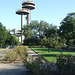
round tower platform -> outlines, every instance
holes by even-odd
[[[24,1],[22,4],[22,8],[26,8],[31,10],[35,9],[35,2],[31,1]]]
[[[18,9],[16,12],[16,14],[22,15],[20,14],[26,15],[30,13],[29,10],[24,8],[25,9]]]

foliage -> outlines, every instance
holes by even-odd
[[[75,47],[69,47],[69,50],[74,51],[75,51]]]
[[[59,56],[58,54],[57,56],[56,63],[52,63],[46,62],[47,61],[43,60],[43,57],[39,56],[38,56],[34,61],[32,56],[31,60],[32,58],[31,62],[29,59],[28,61],[26,60],[25,59],[24,64],[26,67],[27,68],[35,74],[33,75],[75,75],[75,56],[70,55],[72,54],[64,55],[61,51]],[[53,53],[53,55],[54,55],[54,54]],[[49,60],[50,60],[50,59],[49,58]],[[54,60],[53,59],[53,61],[54,61]]]
[[[0,25],[0,44],[2,48],[3,44],[5,44],[5,43],[7,36],[6,29],[2,24],[1,22]]]
[[[4,60],[12,62],[15,61],[19,56],[23,62],[25,58],[26,60],[28,56],[27,49],[28,51],[28,47],[26,46],[19,46],[17,47],[16,47],[12,50],[8,52],[7,53],[5,57],[4,56]]]
[[[24,41],[23,45],[33,46],[37,46],[38,44],[38,39],[33,37],[34,38],[24,39]]]
[[[63,55],[61,54],[57,59],[56,66],[57,64],[57,74],[62,75],[75,75],[75,56],[69,55]]]
[[[7,33],[7,38],[5,42],[6,45],[11,45],[11,34],[9,33]]]
[[[25,29],[23,33],[25,37],[23,45],[27,45],[32,46],[33,45],[37,45],[38,41],[39,40],[35,37],[32,36],[34,36],[32,31],[31,30],[30,26],[26,25],[25,27],[26,31]]]
[[[70,45],[68,46],[73,46],[71,47],[75,46],[75,39],[70,39],[68,44]]]
[[[50,48],[62,49],[60,48],[63,47],[66,42],[66,41],[63,37],[63,39],[60,38],[58,34],[58,30],[56,26],[53,26],[51,23],[50,27],[47,28],[49,29],[46,29],[44,34],[46,34],[42,36],[40,41],[42,46],[48,47],[49,48],[49,52],[50,52]]]
[[[44,33],[45,35],[44,34],[41,38],[41,45],[45,46],[49,48],[49,52],[50,52],[50,48],[56,47],[55,46],[57,42],[57,38],[58,34],[57,33],[57,29],[55,25],[54,27],[51,23],[50,27],[47,28]]]
[[[35,59],[34,61],[30,63],[31,62],[25,61],[24,65],[25,63],[26,68],[30,69],[35,75],[49,75],[50,73],[50,71],[51,67],[49,66],[51,66],[50,63],[44,63],[42,57],[40,55],[37,59],[36,57],[36,61]]]
[[[11,45],[19,45],[19,41],[16,36],[12,36],[11,43]]]
[[[4,58],[5,61],[10,61],[10,63],[15,61],[17,58],[17,54],[15,52],[11,51],[9,52],[7,52],[7,54]]]
[[[51,37],[55,37],[54,38],[58,36],[58,32],[57,34],[58,31],[57,26],[52,24],[50,24],[48,28],[44,30],[46,31],[44,33],[47,38]]]
[[[25,28],[23,34],[25,37],[25,39],[30,39],[33,35],[33,34],[29,25],[27,25],[23,28]]]
[[[48,23],[44,21],[40,21],[40,23],[36,20],[35,20],[31,22],[31,28],[34,33],[36,32],[36,35],[40,38],[41,35],[44,35],[44,31],[49,27],[49,24]]]
[[[13,51],[17,53],[22,60],[27,59],[28,56],[27,49],[28,51],[28,47],[26,46],[19,46],[13,49]]]
[[[61,49],[63,46],[64,48],[65,40],[66,39],[61,39],[61,38],[57,36],[58,37],[50,37],[48,38],[44,36],[41,40],[41,45],[46,47],[49,48],[49,52],[50,52],[50,48]]]
[[[63,55],[66,55],[71,53],[71,55],[75,55],[75,52],[66,50],[56,49],[52,49],[52,47],[49,54],[48,52],[48,48],[43,48],[39,47],[41,48],[35,47],[37,48],[30,48],[33,50],[38,54],[42,54],[40,55],[42,56],[46,59],[45,60],[51,63],[54,63],[52,62],[56,63],[56,59],[57,55],[59,56],[62,51]]]
[[[15,45],[19,45],[19,41],[16,36],[12,35],[9,33],[7,33],[7,38],[5,42],[6,45],[14,46]]]
[[[12,46],[10,45],[14,46],[12,45],[18,45],[19,44],[19,40],[16,38],[17,37],[13,35],[13,36],[9,33],[8,33],[6,29],[2,24],[1,22],[0,25],[0,45],[1,47],[5,47],[9,45]]]
[[[36,21],[32,21],[30,25],[25,25],[23,29],[23,34],[25,37],[24,41],[24,45],[31,45],[29,46],[34,45],[35,46],[36,45],[40,45],[40,39],[39,41],[40,37],[44,34],[45,29],[47,29],[49,25],[49,24],[44,21],[40,21],[40,24],[39,22],[35,20]]]
[[[47,45],[46,43],[43,39],[44,39],[45,36],[46,38],[47,43],[49,43],[49,44],[48,46],[45,46],[49,48],[49,45],[51,45],[50,46],[54,48],[59,48],[60,49],[65,46],[63,45],[65,44],[69,45],[74,46],[75,33],[75,29],[74,20],[75,20],[74,16],[75,16],[73,12],[73,14],[71,13],[69,14],[65,17],[61,23],[61,25],[59,29],[58,29],[56,25],[50,24],[46,23],[48,22],[42,21],[38,22],[37,20],[33,21],[31,21],[30,25],[25,25],[25,27],[23,29],[23,33],[25,37],[24,41],[24,45],[31,45],[29,46],[35,45],[39,45],[44,46],[44,44]],[[72,43],[71,41],[72,39]]]
[[[63,20],[61,23],[61,25],[59,29],[59,35],[61,38],[65,38],[67,41],[67,43],[65,44],[69,45],[69,40],[71,39],[75,39],[75,33],[74,35],[75,31],[75,13],[69,13]]]

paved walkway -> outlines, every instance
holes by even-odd
[[[0,64],[0,75],[27,75],[26,72],[27,74],[27,69],[22,65],[24,64]]]
[[[32,50],[29,48],[28,55],[29,53],[29,57],[30,56],[38,57],[38,54],[37,54]]]
[[[22,63],[17,63],[13,64],[15,63],[8,64],[0,63],[0,75],[33,75],[31,72],[26,69]],[[33,56],[37,57],[37,54],[29,48],[28,54],[30,55],[28,56]],[[6,54],[6,50],[4,49],[5,50],[0,50],[0,58],[4,57]],[[9,51],[10,51],[10,50],[9,49]]]
[[[38,54],[37,54],[32,50],[29,48],[28,55],[28,61],[31,62],[37,58],[38,56]]]
[[[13,49],[0,49],[0,59],[4,57],[6,54],[6,52],[11,50]]]

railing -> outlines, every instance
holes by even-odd
[[[26,0],[22,1],[22,3],[27,2],[33,2],[33,0]]]
[[[20,11],[24,10],[29,11],[29,9],[23,8],[22,9],[18,9],[15,11]]]

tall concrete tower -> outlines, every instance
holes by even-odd
[[[22,28],[24,24],[24,17],[22,16],[27,15],[26,19],[27,21],[28,26],[30,23],[30,18],[31,14],[30,16],[30,10],[36,9],[35,8],[35,2],[34,4],[33,0],[24,0],[22,4],[22,9],[17,10],[16,13],[16,14],[21,15],[21,45],[23,43],[22,38]]]
[[[23,0],[22,7],[22,8],[26,8],[29,9],[29,14],[27,14],[27,24],[30,24],[30,18],[31,14],[30,16],[30,10],[36,9],[35,8],[35,2],[32,1],[34,0],[25,0],[24,2]]]
[[[22,28],[24,24],[24,19],[23,15],[25,15],[29,14],[29,9],[24,9],[26,8],[22,9],[18,9],[16,12],[16,14],[21,15],[21,46],[23,42],[22,37]]]

